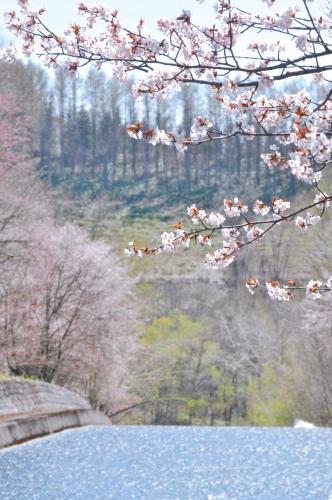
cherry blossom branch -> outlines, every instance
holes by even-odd
[[[202,27],[193,23],[191,13],[185,10],[175,19],[157,21],[161,39],[144,34],[142,19],[138,24],[136,32],[121,26],[117,12],[98,6],[89,7],[83,2],[79,2],[79,12],[85,19],[85,25],[72,24],[62,36],[58,35],[41,20],[45,10],[32,11],[27,0],[17,0],[21,13],[7,12],[7,24],[10,30],[23,39],[23,52],[28,55],[37,54],[46,65],[54,67],[64,64],[70,73],[76,75],[80,67],[92,64],[99,68],[108,63],[119,80],[126,81],[128,73],[133,71],[142,75],[133,86],[134,95],[164,96],[172,90],[188,84],[205,86],[211,91],[222,114],[230,118],[231,126],[213,124],[208,117],[198,116],[194,118],[189,137],[138,122],[127,126],[128,134],[135,139],[143,139],[152,144],[174,145],[181,154],[191,146],[233,137],[274,139],[275,143],[261,157],[269,169],[280,171],[288,170],[296,179],[311,186],[316,194],[314,201],[289,214],[290,203],[283,198],[273,198],[269,206],[257,199],[253,206],[254,214],[269,218],[257,220],[247,216],[248,207],[237,198],[224,200],[224,213],[209,213],[193,205],[187,209],[193,223],[202,227],[185,232],[180,222],[174,226],[175,231],[163,233],[161,246],[154,248],[141,248],[131,241],[126,255],[158,254],[163,251],[173,251],[178,246],[189,247],[191,240],[210,247],[212,236],[222,233],[222,248],[206,255],[207,267],[218,269],[230,265],[241,248],[261,240],[267,233],[282,222],[295,221],[295,227],[302,231],[319,222],[332,199],[318,187],[325,169],[332,164],[332,90],[322,86],[330,80],[332,48],[331,22],[328,16],[315,17],[307,0],[303,0],[302,10],[290,7],[283,12],[266,15],[255,15],[230,5],[229,0],[218,0],[212,27]],[[317,299],[331,287],[311,280],[306,287],[288,284],[283,287],[274,279],[264,285],[270,296],[279,300],[289,300],[295,290],[306,290],[306,294]],[[272,88],[277,82],[292,81],[313,75],[315,91],[321,84],[321,95],[319,99],[302,90],[292,94],[285,92],[279,97],[272,96]],[[280,38],[271,43],[267,41],[266,33],[273,33]],[[250,292],[261,285],[255,278],[248,286]],[[307,211],[321,207],[320,216]],[[225,223],[226,218],[237,218],[235,223]],[[273,0],[264,0],[269,7],[273,7]],[[247,50],[240,44],[240,40],[247,42]],[[96,23],[101,29],[96,35]]]
[[[173,252],[179,246],[189,247],[191,239],[205,246],[211,246],[211,237],[217,232],[221,233],[229,251],[221,255],[215,256],[215,263],[209,258],[207,262],[208,267],[213,267],[218,264],[226,268],[233,260],[239,249],[263,238],[265,234],[277,225],[283,222],[295,221],[295,225],[301,230],[305,230],[310,226],[315,225],[320,222],[321,216],[313,215],[308,212],[306,218],[298,215],[313,208],[329,207],[332,197],[321,191],[317,186],[319,193],[316,197],[314,202],[292,212],[288,214],[283,213],[290,208],[290,202],[283,198],[273,198],[270,207],[259,200],[254,201],[253,212],[259,215],[265,216],[272,212],[273,218],[258,220],[251,220],[245,215],[248,211],[248,207],[237,198],[224,200],[224,214],[212,212],[208,215],[204,209],[200,209],[193,205],[187,209],[188,214],[195,225],[199,224],[203,227],[187,231],[183,230],[181,221],[172,226],[177,232],[165,233],[161,237],[162,241],[161,245],[153,248],[143,247],[137,247],[135,242],[129,242],[129,249],[125,251],[125,255],[130,256],[157,255],[164,251]],[[225,224],[226,218],[244,218],[245,222]],[[247,242],[239,240],[241,229],[246,232]],[[268,225],[267,229],[263,230],[258,226]],[[218,223],[213,226],[213,222]]]
[[[237,198],[224,200],[225,214],[213,213],[207,214],[204,209],[199,209],[194,205],[188,208],[188,213],[194,224],[201,224],[201,228],[184,231],[181,221],[172,226],[175,230],[169,233],[165,232],[161,235],[162,242],[160,246],[152,248],[144,247],[138,247],[135,242],[129,242],[129,248],[124,251],[127,256],[157,255],[163,252],[174,252],[178,246],[189,248],[191,240],[203,246],[211,246],[213,236],[217,233],[223,236],[222,248],[206,255],[206,264],[208,268],[216,269],[229,266],[234,260],[241,248],[261,240],[271,229],[283,222],[295,220],[295,224],[298,229],[304,231],[310,226],[317,224],[320,220],[320,216],[307,213],[306,217],[298,216],[303,212],[323,205],[323,210],[330,205],[332,198],[321,191],[317,186],[319,193],[313,203],[294,211],[289,214],[283,213],[290,208],[290,203],[284,199],[273,198],[270,206],[265,205],[262,201],[258,200],[254,203],[253,210],[255,214],[266,215],[271,212],[275,218],[262,220],[251,220],[245,215],[248,211],[248,207],[241,202]],[[319,281],[310,280],[306,286],[298,286],[294,280],[289,280],[287,285],[282,285],[276,280],[271,279],[263,285],[255,278],[247,281],[246,286],[253,295],[255,288],[265,288],[272,299],[288,301],[292,298],[295,290],[305,290],[307,296],[316,299],[320,298],[324,292],[331,291],[332,275],[325,286]],[[231,217],[242,217],[246,221],[242,223],[224,224],[226,216]],[[240,240],[242,229],[246,233],[247,241]],[[269,225],[265,230],[260,229],[260,225]]]

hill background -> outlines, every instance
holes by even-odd
[[[135,289],[135,304],[127,293],[122,298],[121,323],[116,319],[107,335],[108,340],[116,332],[109,356],[98,371],[94,363],[80,363],[99,350],[94,346],[84,344],[75,361],[60,367],[53,381],[78,390],[89,399],[94,407],[102,409],[122,423],[181,424],[289,425],[298,417],[325,425],[332,424],[332,335],[331,299],[327,296],[319,303],[307,301],[300,295],[290,303],[273,303],[264,294],[248,295],[244,282],[251,277],[301,280],[309,276],[326,279],[332,272],[329,258],[331,217],[328,212],[323,222],[306,234],[295,233],[292,227],[276,231],[254,248],[248,247],[237,262],[222,272],[208,271],[204,266],[205,249],[198,247],[177,254],[124,261],[123,250],[131,239],[142,245],[159,244],[159,235],[180,219],[184,224],[187,205],[194,203],[205,208],[221,209],[223,198],[237,195],[249,202],[258,198],[267,201],[274,195],[284,195],[299,204],[306,192],[286,174],[270,172],[259,157],[270,145],[266,139],[244,142],[239,138],[192,148],[184,157],[164,146],[154,147],[129,138],[125,125],[139,121],[188,135],[193,117],[207,112],[222,128],[228,118],[220,115],[217,106],[203,93],[187,89],[162,102],[145,99],[134,101],[127,86],[122,86],[102,73],[92,71],[81,80],[75,80],[61,71],[50,78],[46,72],[32,64],[1,64],[0,89],[2,95],[12,94],[23,115],[28,116],[29,156],[40,179],[49,204],[57,225],[73,224],[84,230],[92,241],[109,245],[119,257],[109,265],[123,267]],[[20,365],[21,373],[43,379],[50,370],[40,370],[54,355],[32,351]],[[1,332],[3,344],[7,346],[8,333],[3,315]],[[135,324],[128,320],[128,312],[134,307],[136,311]],[[123,338],[134,339],[129,349]],[[3,360],[3,371],[13,369]]]

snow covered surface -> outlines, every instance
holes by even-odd
[[[142,499],[140,500],[239,500],[243,499],[268,500],[311,499],[320,500],[332,498],[332,429],[314,428],[309,432],[305,429],[283,428],[223,428],[181,427],[90,427],[64,432],[57,435],[34,441],[0,452],[0,500],[110,499],[119,500]]]
[[[304,421],[300,419],[296,419],[294,423],[294,428],[312,429],[315,428],[315,425],[312,423]]]

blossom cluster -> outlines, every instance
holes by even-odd
[[[271,279],[264,284],[261,284],[258,279],[254,278],[247,281],[246,286],[250,294],[254,294],[256,289],[261,288],[266,288],[269,296],[272,300],[283,301],[289,302],[293,297],[295,290],[304,290],[308,298],[315,300],[321,298],[324,293],[332,291],[332,277],[331,275],[325,283],[318,280],[310,280],[306,286],[298,286],[294,280],[288,280],[287,284],[283,285],[278,281]]]
[[[310,225],[314,225],[318,224],[321,220],[321,217],[318,215],[313,215],[309,213],[305,216],[300,216],[296,217],[295,222],[296,226],[300,229],[303,230],[307,230],[307,229]]]

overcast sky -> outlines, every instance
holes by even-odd
[[[102,4],[114,9],[118,9],[120,13],[120,18],[123,24],[134,26],[140,18],[145,19],[149,28],[153,28],[156,20],[165,17],[173,17],[179,15],[183,9],[187,9],[192,12],[196,21],[203,25],[209,24],[212,18],[212,8],[216,0],[206,0],[205,4],[200,4],[195,0],[91,0],[87,0],[86,4]],[[55,30],[62,31],[64,27],[74,20],[77,12],[77,0],[31,0],[31,4],[33,8],[45,6],[48,12],[47,19],[51,23]],[[258,13],[267,12],[260,0],[237,0],[237,4],[248,10]],[[16,9],[17,5],[16,0],[0,0],[0,21],[3,27],[3,13],[8,10]],[[301,5],[301,0],[278,0],[275,7],[270,11],[284,10],[295,2]],[[315,3],[320,3],[322,0],[315,0]]]
[[[206,13],[212,9],[207,9],[208,4],[213,5],[214,2],[207,0],[207,4],[203,5],[198,4],[195,0],[167,0],[163,1],[157,0],[103,0],[91,1],[87,0],[86,4],[101,4],[111,8],[119,10],[121,19],[123,23],[130,23],[133,25],[141,18],[145,19],[149,27],[153,26],[155,20],[164,17],[169,17],[179,15],[183,9],[188,9],[196,13],[203,23],[212,18]],[[66,24],[70,23],[75,17],[77,10],[77,0],[32,0],[30,4],[34,7],[45,6],[48,12],[48,18],[52,20],[52,23],[55,28],[60,29]],[[16,0],[0,0],[0,4],[1,19],[3,16],[3,11],[16,9],[17,5]]]

